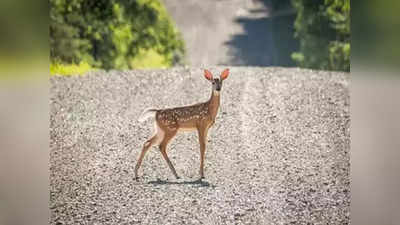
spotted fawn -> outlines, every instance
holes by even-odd
[[[150,139],[145,142],[135,168],[135,178],[138,179],[138,171],[141,165],[143,159],[146,153],[150,148],[152,146],[158,145],[161,153],[173,174],[178,180],[179,178],[173,165],[167,155],[167,146],[169,142],[178,132],[185,131],[192,131],[197,130],[200,144],[200,179],[204,179],[204,161],[208,129],[214,124],[220,103],[220,93],[223,81],[229,76],[229,69],[225,69],[221,74],[219,78],[214,78],[210,71],[204,69],[204,75],[207,80],[210,81],[212,88],[211,96],[208,101],[188,106],[165,109],[149,109],[144,111],[138,121],[143,122],[148,118],[153,117],[155,121],[155,134]]]

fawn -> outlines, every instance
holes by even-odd
[[[165,109],[149,109],[144,111],[139,119],[140,123],[153,116],[155,120],[155,135],[145,142],[135,168],[135,179],[138,179],[138,171],[145,155],[151,146],[159,145],[159,149],[163,157],[167,163],[174,176],[179,179],[174,167],[168,157],[166,151],[168,142],[180,131],[190,131],[197,130],[200,144],[200,179],[204,179],[204,161],[206,146],[208,129],[214,124],[220,102],[220,94],[222,83],[229,75],[229,69],[226,69],[221,73],[220,78],[214,78],[210,71],[204,70],[204,77],[211,82],[212,88],[211,98],[208,101],[188,106]]]

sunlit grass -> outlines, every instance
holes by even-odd
[[[131,61],[131,64],[132,68],[138,69],[165,68],[172,67],[166,58],[166,57],[160,54],[151,48],[150,50],[140,50],[138,55]]]
[[[131,60],[131,68],[136,69],[158,69],[167,68],[171,67],[171,63],[169,63],[165,56],[161,55],[156,51],[152,49],[148,50],[139,50],[139,54]],[[50,64],[50,75],[61,75],[66,76],[81,75],[85,75],[87,72],[99,69],[92,66],[86,62],[81,62],[78,64],[65,64],[58,62],[54,62]]]
[[[85,62],[81,62],[78,64],[69,64],[55,63],[51,63],[50,66],[50,74],[53,75],[63,75],[67,76],[74,75],[83,75],[90,71],[95,70],[95,68]]]

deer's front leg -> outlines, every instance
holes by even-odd
[[[199,127],[198,130],[199,139],[200,147],[200,176],[202,180],[204,177],[204,162],[206,146],[207,136],[208,131],[208,127]]]

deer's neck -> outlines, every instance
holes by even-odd
[[[210,113],[212,118],[215,119],[216,116],[218,112],[218,110],[220,103],[220,92],[214,91],[212,91],[211,96],[209,102],[209,113]]]

